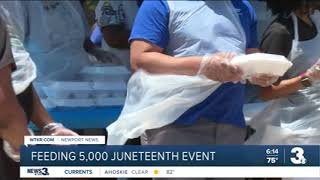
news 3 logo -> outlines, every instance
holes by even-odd
[[[300,147],[295,147],[291,149],[291,153],[294,154],[294,157],[291,157],[290,159],[293,164],[299,165],[303,165],[307,163],[307,159],[304,156],[304,149]]]
[[[37,176],[48,176],[49,174],[48,168],[29,168],[31,169],[27,169],[27,173],[29,174],[33,174]]]

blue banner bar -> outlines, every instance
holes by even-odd
[[[34,146],[22,146],[21,151],[21,166],[320,166],[320,146],[259,146],[232,145],[192,146],[116,146],[94,145],[61,146],[39,145]]]

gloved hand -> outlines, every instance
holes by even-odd
[[[310,78],[311,81],[314,82],[319,82],[320,80],[320,60],[318,60],[318,62],[314,64],[311,68],[308,69],[305,75]]]
[[[87,51],[96,58],[98,62],[107,63],[117,64],[117,65],[121,64],[121,61],[117,56],[110,52],[104,50],[100,48],[93,48]]]
[[[7,141],[3,140],[3,149],[7,156],[11,159],[16,162],[20,162],[20,154],[19,150],[12,147]]]
[[[4,140],[3,141],[3,149],[7,156],[12,159],[12,160],[16,162],[20,162],[20,153],[19,149],[17,149],[11,146],[10,143]],[[32,137],[34,134],[32,130],[30,129],[28,129],[29,132]]]
[[[241,81],[243,73],[241,69],[236,66],[231,64],[230,62],[232,58],[237,54],[233,53],[215,53],[217,54],[209,55],[205,55],[202,59],[198,73],[198,75],[203,75],[212,80],[222,82],[222,83],[227,82],[237,82]]]
[[[263,74],[259,74],[254,76],[253,76],[248,79],[251,84],[257,85],[262,87],[266,87],[270,86],[278,80],[279,78],[280,77],[271,75]]]
[[[41,135],[45,135],[60,136],[78,136],[78,134],[69,129],[65,128],[62,124],[58,123],[50,123],[46,125],[42,130]]]

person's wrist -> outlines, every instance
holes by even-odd
[[[209,64],[212,57],[212,56],[211,54],[207,54],[203,56],[200,63],[198,73],[196,74],[206,76],[206,72],[208,64]]]
[[[64,128],[64,127],[61,123],[57,123],[53,122],[51,123],[50,123],[46,125],[42,128],[41,134],[46,135],[51,135],[56,129],[60,128]]]
[[[301,84],[305,87],[309,87],[313,85],[313,81],[311,75],[310,77],[310,73],[307,71],[308,72],[304,72],[299,75]]]

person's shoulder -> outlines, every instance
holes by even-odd
[[[263,52],[266,52],[276,54],[280,54],[286,56],[288,55],[291,49],[291,44],[293,37],[291,33],[288,28],[288,23],[287,21],[283,21],[283,19],[275,19],[269,26],[264,33],[262,37],[261,44],[261,48]]]
[[[290,37],[292,36],[292,32],[291,28],[292,26],[291,21],[287,18],[276,18],[269,26],[266,30],[264,34],[265,36],[267,35],[271,36],[270,35],[282,37]]]
[[[235,8],[241,9],[240,10],[243,14],[244,12],[244,16],[250,19],[250,21],[254,22],[258,21],[257,20],[256,12],[254,8],[248,0],[233,0],[232,2]]]
[[[167,0],[144,0],[141,6],[141,8],[151,9],[160,10],[164,10],[162,9],[168,10],[169,6],[168,8],[168,4]]]
[[[248,0],[232,0],[232,4],[237,8],[240,9],[248,14],[253,15],[255,15],[255,10],[251,4]]]
[[[166,1],[160,0],[145,0],[142,4],[135,19],[135,22],[128,42],[139,39],[145,40],[162,48],[164,48],[167,46],[169,38],[168,26],[169,20],[169,10],[166,4],[165,5]]]
[[[149,17],[152,19],[163,19],[164,17],[167,18],[169,14],[169,9],[168,4],[166,0],[144,0],[139,10],[138,15],[140,17],[145,17],[143,18]]]
[[[241,0],[244,6],[249,12],[250,13],[255,13],[255,9],[254,8],[248,0]]]

